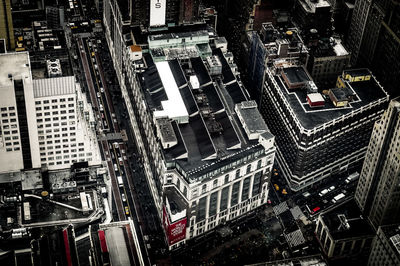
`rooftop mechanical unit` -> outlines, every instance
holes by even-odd
[[[50,78],[54,77],[58,77],[62,76],[62,71],[60,61],[59,59],[51,59],[46,61],[47,67],[47,71],[49,79]]]

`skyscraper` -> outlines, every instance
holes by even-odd
[[[377,76],[391,96],[400,96],[400,91],[396,90],[399,79],[397,74],[400,70],[400,34],[398,29],[400,28],[400,0],[356,0],[355,7],[348,36],[347,45],[352,54],[351,61],[352,65],[358,64],[369,67]]]
[[[374,240],[372,246],[368,262],[368,266],[394,265],[400,265],[400,227],[397,223],[393,225],[381,226],[378,228],[377,235]]]
[[[95,133],[95,124],[93,112],[84,95],[75,81],[73,76],[33,80],[30,65],[29,55],[27,52],[13,53],[0,54],[0,154],[1,172],[17,172],[23,169],[46,167],[52,170],[67,168],[77,161],[88,161],[90,165],[101,164],[101,159]]]
[[[350,27],[348,36],[347,45],[352,54],[351,63],[354,65],[357,61],[359,54],[361,45],[365,31],[369,12],[372,4],[372,0],[356,0],[355,7],[353,12],[352,19]]]
[[[15,47],[14,34],[12,17],[11,12],[11,4],[10,0],[0,0],[0,39],[5,39],[6,41],[7,50],[13,50]]]
[[[396,98],[390,102],[389,107],[384,113],[381,119],[375,123],[357,188],[355,196],[356,201],[360,208],[369,218],[376,230],[377,226],[400,222],[400,156],[399,152],[400,140],[400,99]]]

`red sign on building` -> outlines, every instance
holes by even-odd
[[[169,245],[172,245],[184,239],[186,234],[186,229],[187,219],[186,217],[182,219],[171,224],[165,206],[163,208],[163,223],[165,231],[167,235]]]

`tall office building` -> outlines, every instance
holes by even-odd
[[[370,136],[373,123],[378,119],[386,107],[389,97],[382,87],[368,69],[343,70],[348,59],[348,54],[340,43],[329,43],[327,56],[318,58],[318,54],[313,50],[310,58],[305,46],[294,29],[285,32],[274,28],[271,24],[265,23],[261,36],[251,48],[249,72],[254,75],[249,75],[260,88],[260,111],[272,133],[276,136],[277,152],[277,160],[292,190],[300,190],[333,174],[337,174],[349,168],[357,166],[363,160]],[[330,86],[318,87],[315,81],[329,81]],[[308,57],[309,66],[316,79],[305,69]],[[340,76],[332,77],[340,71],[342,72]],[[267,41],[261,43],[262,38]]]
[[[352,54],[351,61],[352,65],[355,65],[359,56],[362,41],[366,30],[366,26],[369,12],[371,8],[373,0],[356,0],[348,36],[347,42],[347,46]]]
[[[390,1],[387,10],[384,21],[382,21],[378,38],[376,47],[374,52],[371,67],[381,82],[388,91],[391,96],[400,96],[400,91],[398,87],[400,83],[400,61],[400,1]]]
[[[360,208],[369,218],[374,227],[378,229],[378,226],[400,222],[400,188],[398,184],[400,183],[400,160],[399,156],[400,134],[400,106],[399,97],[390,102],[389,107],[385,112],[380,120],[375,123],[370,142],[361,173],[355,196],[356,201]]]
[[[392,224],[394,225],[380,226],[378,229],[377,234],[372,244],[372,250],[371,250],[368,262],[368,266],[394,265],[400,265],[400,224]]]
[[[9,0],[0,0],[0,39],[5,39],[6,43],[7,50],[11,51],[15,49],[15,42],[14,35],[13,22],[11,12],[11,1]]]
[[[28,53],[8,53],[4,54],[0,54],[0,110],[1,114],[0,127],[0,172],[9,172],[40,167],[39,149],[35,111],[35,107],[33,99],[33,82],[30,67],[30,62]]]
[[[355,7],[348,36],[347,45],[350,50],[352,55],[351,60],[351,64],[357,64],[367,66],[375,73],[384,86],[392,96],[400,96],[400,91],[396,88],[400,80],[397,74],[400,70],[400,34],[398,30],[400,26],[400,2],[397,0],[385,1],[387,0],[356,0]]]
[[[79,85],[72,76],[33,80],[33,86],[36,115],[37,128],[40,153],[41,166],[46,167],[51,170],[55,169],[68,168],[75,162],[87,161],[91,165],[96,165],[101,164],[101,158],[98,146],[95,128],[96,123],[91,105],[89,105],[85,94],[81,92]]]
[[[61,77],[33,80],[30,68],[29,54],[25,52],[13,53],[0,54],[0,90],[2,97],[0,97],[0,111],[1,115],[0,126],[0,172],[11,172],[26,169],[45,167],[52,170],[70,167],[75,162],[88,161],[90,165],[101,164],[101,159],[95,132],[95,122],[92,110],[80,88],[73,77]]]

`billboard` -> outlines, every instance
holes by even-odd
[[[166,9],[166,0],[151,0],[150,3],[150,26],[160,26],[165,25]]]
[[[172,245],[184,239],[185,239],[186,233],[186,229],[187,219],[186,217],[178,221],[171,224],[169,220],[167,213],[165,205],[163,208],[163,223],[164,227],[168,240],[169,245]]]

